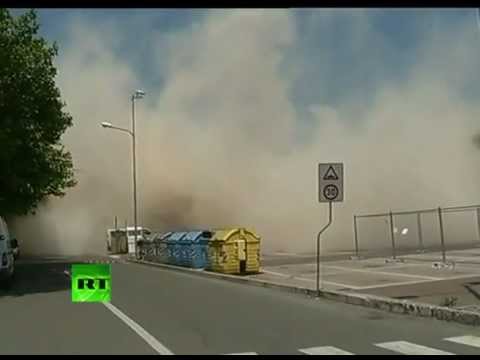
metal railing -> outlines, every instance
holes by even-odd
[[[380,256],[389,254],[393,260],[396,260],[399,254],[410,254],[413,252],[440,251],[442,256],[441,261],[445,264],[447,261],[446,254],[448,250],[480,245],[480,205],[472,205],[468,206],[462,206],[404,211],[357,215],[353,215],[354,249],[356,258],[364,256]],[[474,213],[475,217],[473,219],[469,219],[464,216],[463,220],[468,220],[470,225],[465,224],[462,230],[465,233],[473,229],[476,234],[468,237],[468,241],[458,241],[459,235],[458,230],[454,239],[448,238],[448,248],[447,250],[446,227],[445,220],[448,214],[461,214],[463,213]],[[361,219],[383,219],[380,227],[376,224],[380,231],[380,236],[377,236],[381,242],[376,245],[371,245],[374,241],[374,237],[369,237],[370,249],[366,245],[361,249],[360,244],[360,239],[359,224]],[[400,232],[396,225],[405,221],[406,217],[410,217],[410,224],[414,226],[406,227]],[[414,237],[416,241],[413,245],[410,237],[407,241],[404,241],[411,227],[417,228]],[[435,239],[428,244],[425,243],[425,235],[431,235],[435,232],[435,226],[439,232],[432,237]],[[375,224],[371,223],[369,230],[372,234],[374,232]],[[430,225],[430,231],[425,231],[425,225]],[[436,224],[432,227],[432,220],[435,219]],[[398,241],[402,240],[399,247]]]

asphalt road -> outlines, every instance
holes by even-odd
[[[70,279],[62,273],[71,263],[58,261],[18,264],[16,283],[12,289],[0,292],[0,354],[153,354],[170,352],[176,354],[222,354],[239,353],[276,354],[300,354],[302,349],[306,352],[347,352],[355,354],[397,354],[401,352],[428,352],[440,351],[458,354],[480,354],[480,329],[457,324],[385,313],[356,306],[315,299],[274,290],[227,282],[143,265],[118,263],[112,265],[112,306],[99,303],[72,303],[70,299]],[[470,346],[445,339],[459,336],[459,342],[468,341]]]

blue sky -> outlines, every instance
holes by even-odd
[[[476,27],[473,9],[372,9],[362,10],[366,15],[374,35],[366,45],[370,51],[361,50],[361,56],[352,44],[351,33],[353,24],[352,15],[359,10],[337,9],[333,10],[319,9],[297,9],[293,11],[298,35],[284,60],[286,72],[291,71],[292,64],[301,64],[301,69],[295,69],[296,74],[291,93],[297,105],[301,107],[312,103],[321,102],[336,104],[353,97],[358,98],[358,84],[362,85],[363,102],[370,100],[367,95],[380,83],[388,81],[402,81],[412,64],[415,63],[418,47],[423,45],[424,37],[436,29],[447,29],[462,23],[469,23],[473,31],[479,31],[479,43],[472,46],[480,45],[480,31]],[[76,9],[38,9],[41,26],[41,33],[49,39],[57,41],[61,49],[70,42],[68,29],[73,19],[85,23],[94,28],[100,29],[106,24],[117,24],[124,28],[121,44],[117,49],[119,55],[138,69],[138,74],[149,87],[162,86],[162,74],[156,77],[151,76],[153,69],[148,54],[150,46],[148,32],[170,33],[191,27],[195,23],[201,22],[210,11],[203,9]],[[322,84],[318,83],[320,64],[323,60],[335,64],[336,72],[329,71],[329,75],[322,74]],[[384,47],[378,49],[375,37],[380,37]],[[136,26],[139,21],[143,24],[140,30]]]
[[[38,13],[41,24],[41,33],[48,38],[57,41],[61,48],[63,44],[69,42],[69,34],[67,30],[74,19],[83,23],[87,23],[91,26],[101,28],[105,24],[120,24],[130,29],[123,33],[124,38],[118,52],[123,58],[137,68],[142,69],[143,81],[149,88],[161,86],[162,82],[154,82],[149,74],[152,70],[149,57],[143,55],[148,49],[149,45],[147,40],[141,42],[142,38],[149,39],[138,32],[135,25],[138,21],[142,22],[142,31],[156,31],[169,32],[184,28],[202,19],[206,11],[202,10],[162,9],[155,10],[135,9],[83,9],[79,10],[63,9],[40,9]]]

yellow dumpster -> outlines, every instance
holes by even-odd
[[[223,229],[215,230],[213,235],[208,244],[208,249],[209,259],[207,269],[212,271],[229,274],[237,274],[258,273],[260,269],[260,237],[252,231],[244,228],[236,228],[232,229]]]

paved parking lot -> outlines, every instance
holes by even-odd
[[[441,262],[442,257],[440,252],[407,255],[399,257],[397,262],[387,258],[378,258],[354,260],[333,260],[323,259],[321,263],[321,283],[323,288],[334,290],[347,290],[357,292],[368,293],[399,298],[414,298],[420,301],[438,304],[447,297],[457,297],[456,306],[467,306],[480,304],[480,300],[477,296],[478,283],[480,282],[480,248],[462,250],[447,252],[447,266]],[[253,277],[264,280],[305,287],[314,289],[316,285],[316,263],[311,256],[290,254],[291,264],[282,253],[282,260],[275,261],[275,255],[269,255],[262,268],[263,273]],[[268,265],[278,263],[281,265]]]

